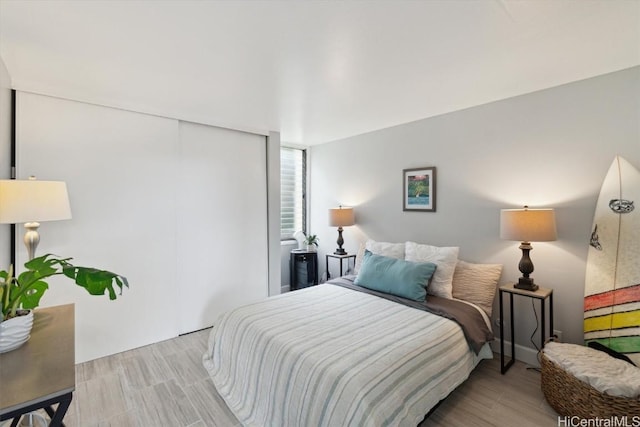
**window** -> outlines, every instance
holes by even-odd
[[[299,230],[306,232],[306,151],[301,149],[281,147],[281,240],[292,239],[295,232]]]

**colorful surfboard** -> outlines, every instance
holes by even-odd
[[[585,284],[584,317],[585,343],[596,341],[618,352],[625,354],[640,367],[640,205],[640,176],[640,172],[624,159],[618,156],[614,160],[604,180],[596,206],[588,255]]]

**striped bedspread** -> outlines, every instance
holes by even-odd
[[[272,297],[262,302],[242,307],[224,314],[212,330],[208,350],[202,359],[219,393],[244,426],[308,427],[315,426],[416,426],[430,409],[467,378],[481,357],[491,357],[491,352],[483,351],[477,357],[470,349],[459,326],[453,321],[374,296],[329,284],[325,284]]]

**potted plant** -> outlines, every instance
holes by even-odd
[[[129,286],[126,278],[118,274],[96,268],[75,266],[69,261],[73,258],[62,258],[49,254],[34,258],[25,264],[26,270],[16,277],[11,266],[8,271],[0,271],[0,353],[12,350],[18,347],[28,340],[33,320],[33,309],[38,307],[40,300],[49,286],[44,279],[58,275],[62,275],[72,280],[79,286],[83,287],[92,295],[104,295],[106,291],[112,301],[117,298],[115,287],[119,288],[121,294],[124,286]]]
[[[315,235],[310,235],[305,237],[304,242],[305,243],[307,247],[307,251],[314,251],[316,250],[318,246],[319,238]]]

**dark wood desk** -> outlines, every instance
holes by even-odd
[[[62,421],[71,402],[75,384],[75,355],[74,304],[36,309],[31,337],[24,345],[15,350],[0,355],[0,421],[14,419],[12,426],[17,425],[21,415],[43,408],[51,418],[50,427],[64,426]],[[57,404],[56,410],[51,406]]]

